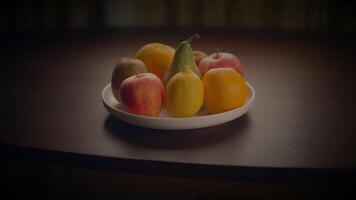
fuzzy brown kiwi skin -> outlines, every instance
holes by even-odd
[[[115,67],[112,74],[111,82],[111,86],[113,95],[117,101],[120,101],[120,95],[119,91],[121,83],[127,78],[133,75],[136,75],[140,73],[144,73],[147,72],[146,66],[145,65],[141,60],[134,58],[126,57],[122,57],[118,62],[115,66]]]

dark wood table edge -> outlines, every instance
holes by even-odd
[[[189,178],[237,181],[252,181],[282,183],[334,183],[348,184],[356,182],[356,169],[326,169],[304,168],[285,168],[263,167],[234,166],[218,165],[195,164],[187,163],[177,163],[161,161],[139,160],[89,155],[31,148],[29,147],[21,147],[2,143],[0,146],[0,155],[3,160],[12,160],[16,159],[43,162],[50,164],[56,164],[71,167],[89,169],[111,171],[117,171],[127,173],[135,173],[149,175]]]

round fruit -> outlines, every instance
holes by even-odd
[[[172,63],[175,51],[173,47],[159,43],[151,43],[144,46],[137,52],[136,57],[144,62],[148,71],[155,74],[156,75],[162,80],[164,75],[166,71]]]
[[[195,59],[197,66],[199,66],[200,61],[204,58],[208,56],[205,52],[201,51],[193,51],[193,55]]]
[[[247,98],[248,93],[244,78],[237,72],[231,68],[216,68],[210,70],[206,72],[202,79],[204,87],[204,105],[209,113],[218,113],[226,111],[242,106],[245,102]]]
[[[202,82],[198,75],[197,75],[192,71],[189,68],[185,67],[182,71],[173,76],[169,81],[166,88],[166,104],[168,112],[174,117],[190,117],[196,114],[201,108],[203,104],[204,96],[204,90]]]
[[[163,105],[164,95],[164,88],[163,84],[159,78],[155,75],[151,73],[141,73],[129,77],[123,81],[120,87],[120,93],[121,105],[123,106],[124,110],[130,113],[141,115],[150,116],[158,116],[160,112]]]
[[[234,55],[230,53],[222,52],[216,52],[206,57],[202,58],[200,62],[199,63],[199,69],[203,76],[209,69],[218,68],[230,68],[234,69],[238,72],[243,76],[243,73],[242,66],[239,59]]]
[[[115,98],[119,101],[120,101],[119,93],[119,89],[122,82],[127,78],[138,73],[142,73],[147,72],[145,65],[141,60],[134,58],[124,57],[119,60],[119,61],[116,65],[112,74],[111,84],[112,92]]]

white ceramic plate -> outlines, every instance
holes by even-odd
[[[166,109],[164,107],[158,117],[150,117],[133,114],[124,111],[121,107],[119,102],[113,96],[111,88],[111,84],[109,84],[103,89],[102,94],[102,99],[104,106],[108,111],[111,114],[118,119],[123,121],[127,123],[143,127],[156,129],[175,130],[181,130],[201,128],[206,127],[213,126],[228,122],[237,118],[241,116],[247,112],[253,103],[255,96],[255,92],[253,88],[250,84],[246,82],[248,87],[249,91],[248,101],[242,106],[238,108],[228,111],[222,113],[214,114],[208,114],[204,108],[199,111],[194,117],[184,118],[176,118],[170,117]]]

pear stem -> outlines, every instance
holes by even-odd
[[[191,43],[193,39],[198,38],[200,38],[200,35],[198,34],[194,34],[194,35],[188,38],[187,41],[189,43]]]

